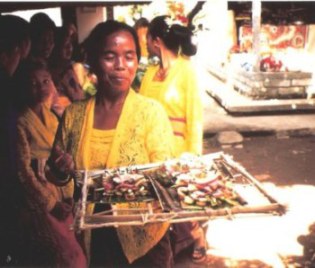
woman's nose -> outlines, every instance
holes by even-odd
[[[37,82],[34,86],[39,90],[43,90],[47,88],[47,84],[43,82]]]
[[[116,66],[114,66],[118,69],[124,69],[126,65],[126,62],[124,58],[122,57],[117,57],[116,62]]]

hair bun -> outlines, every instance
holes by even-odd
[[[192,41],[193,34],[191,30],[188,27],[177,24],[173,24],[170,28],[168,35],[165,39],[171,43],[178,43],[182,53],[183,54],[187,56],[191,56],[195,55],[197,51],[197,47],[196,46]]]

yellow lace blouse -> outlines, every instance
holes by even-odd
[[[90,154],[90,167],[93,169],[103,169],[105,168],[113,138],[114,138],[115,133],[115,129],[111,130],[101,130],[93,128],[91,132],[90,145],[91,151],[93,151],[93,154]]]
[[[125,102],[110,146],[105,166],[107,168],[111,168],[150,163],[164,161],[174,157],[173,150],[173,138],[171,126],[164,109],[157,101],[144,97],[130,89]],[[95,96],[88,100],[74,103],[66,109],[64,116],[57,133],[54,146],[58,145],[72,155],[75,162],[76,169],[93,169],[96,165],[93,146],[98,147],[97,142],[90,142],[93,135],[93,127],[95,100]],[[144,255],[153,247],[158,243],[168,229],[169,223],[156,223],[143,226],[124,226],[117,229],[119,239],[127,259],[131,262]],[[101,161],[104,161],[106,157],[104,156]]]

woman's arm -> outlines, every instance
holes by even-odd
[[[58,127],[54,142],[49,159],[48,158],[47,164],[45,168],[45,173],[48,180],[53,183],[59,186],[63,186],[67,184],[71,180],[74,169],[74,162],[71,154],[66,152],[67,144],[68,131],[66,126],[67,124],[67,110],[66,110]]]

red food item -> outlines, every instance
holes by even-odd
[[[110,191],[114,189],[114,187],[113,183],[105,181],[104,183],[103,181],[103,185],[105,192],[108,191]]]
[[[123,188],[127,189],[136,190],[137,188],[134,184],[126,183],[121,183],[115,187],[115,191],[116,189],[117,191]]]
[[[128,193],[124,195],[125,199],[129,201],[131,201],[136,199],[136,197],[134,193]]]

